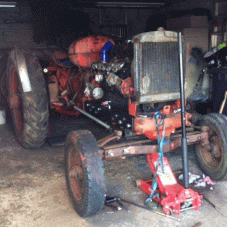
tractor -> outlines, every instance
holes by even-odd
[[[189,188],[188,181],[187,156],[184,152],[183,161],[185,180],[185,187],[178,185],[174,179],[168,185],[162,181],[168,176],[172,178],[172,172],[166,175],[163,169],[169,169],[169,165],[161,154],[182,146],[186,151],[187,145],[194,145],[196,156],[202,170],[214,180],[221,180],[226,178],[227,166],[227,123],[226,116],[216,113],[211,113],[201,116],[191,113],[185,112],[184,83],[184,75],[182,37],[180,33],[165,30],[161,28],[157,31],[147,32],[134,36],[131,42],[116,44],[113,39],[105,36],[90,36],[81,38],[73,42],[68,48],[68,52],[57,49],[47,50],[43,49],[35,50],[28,50],[17,48],[11,51],[8,59],[6,76],[7,100],[17,140],[25,148],[41,147],[45,143],[48,133],[50,113],[59,113],[77,118],[80,114],[84,115],[103,126],[108,135],[98,141],[91,132],[85,129],[72,131],[66,136],[65,149],[66,182],[70,198],[77,213],[83,217],[89,216],[98,212],[104,207],[106,194],[104,167],[104,160],[133,155],[146,155],[153,173],[158,179],[158,188],[149,190],[160,194],[155,198],[163,207],[164,213],[169,214],[172,210],[178,214],[182,206],[191,199],[191,205],[197,211],[201,204],[201,197]],[[176,202],[179,196],[180,202]],[[139,185],[143,185],[142,181]]]

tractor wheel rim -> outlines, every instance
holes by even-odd
[[[81,159],[79,153],[76,153],[75,149],[73,148],[72,148],[69,153],[68,172],[70,186],[73,194],[76,200],[79,201],[82,199],[83,194],[84,190],[83,183],[84,182],[83,175],[83,171]]]
[[[10,69],[9,78],[9,90],[10,108],[16,134],[21,135],[23,131],[24,115],[23,117],[24,112],[23,109],[22,94],[22,90],[18,74],[17,73],[15,67],[11,67]],[[12,103],[13,101],[13,105]]]
[[[222,159],[223,155],[222,143],[220,138],[218,135],[217,131],[212,127],[210,127],[208,133],[208,138],[210,146],[210,149],[208,149],[203,146],[201,146],[200,152],[203,159],[206,165],[211,169],[216,169],[220,166]]]

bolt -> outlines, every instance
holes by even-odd
[[[44,68],[43,71],[44,73],[48,73],[48,69],[46,68]]]
[[[114,157],[114,152],[110,149],[108,152],[108,156]]]

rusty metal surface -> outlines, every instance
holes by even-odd
[[[133,74],[135,90],[134,94],[138,102],[142,103],[151,102],[157,102],[175,100],[180,98],[179,87],[179,65],[178,50],[179,50],[177,37],[177,33],[168,31],[158,31],[156,32],[152,32],[140,34],[133,38],[134,44]]]
[[[122,137],[120,136],[115,136],[117,135],[113,136],[112,136],[104,140],[97,145],[100,147],[102,147],[109,142],[114,140],[118,140]]]
[[[167,31],[160,29],[160,31],[156,31],[143,33],[137,35],[133,37],[133,42],[172,42],[177,42],[178,40],[177,36],[177,32]]]
[[[149,140],[143,140],[136,142],[117,144],[110,146],[109,146],[102,148],[104,154],[104,158],[106,159],[110,159],[123,156],[130,155],[145,154],[149,154],[158,153],[159,147],[158,149],[158,145],[141,145],[147,143],[152,142],[152,141],[148,139]],[[208,134],[207,132],[188,132],[187,135],[187,141],[188,145],[189,145],[197,143],[201,143],[207,140]],[[170,138],[171,143],[169,144],[164,145],[163,150],[165,153],[173,150],[177,148],[177,147],[181,147],[181,134],[178,134]]]
[[[134,120],[134,131],[138,134],[145,134],[148,138],[156,140],[157,139],[156,122],[154,118],[150,117],[136,117]],[[176,129],[181,127],[181,114],[179,111],[178,113],[174,113],[168,116],[164,119],[165,133],[166,136],[170,136]],[[191,126],[191,124],[189,120],[190,119],[192,115],[190,113],[186,113],[185,116],[186,122],[186,126]],[[164,126],[160,126],[158,130],[159,130],[160,137],[162,135],[163,127]],[[163,119],[159,119],[157,124],[160,124],[162,120]]]
[[[173,100],[180,99],[180,95],[178,91],[177,93],[169,93],[155,94],[157,95],[153,94],[140,96],[139,101],[140,103],[155,102],[155,103],[158,102],[168,101]]]

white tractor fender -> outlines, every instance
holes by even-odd
[[[28,73],[25,57],[23,51],[21,49],[16,47],[13,52],[14,52],[14,57],[15,65],[17,69],[22,86],[23,92],[31,92],[32,90],[32,89]]]

